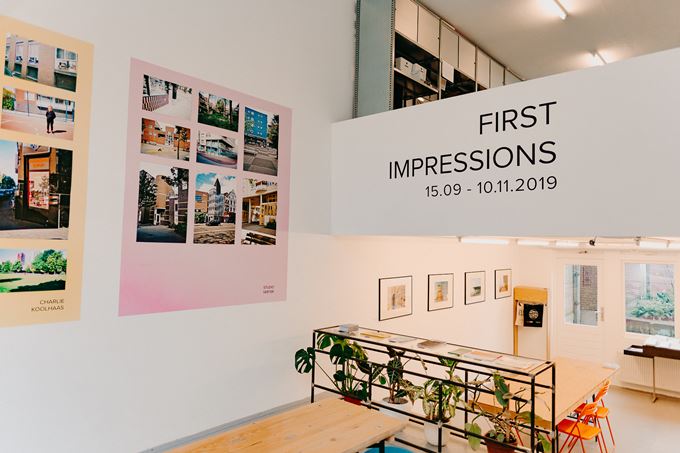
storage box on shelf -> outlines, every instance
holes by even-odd
[[[466,439],[474,448],[481,443],[507,446],[512,451],[545,451],[558,447],[555,432],[555,368],[552,362],[521,357],[447,343],[363,328],[351,333],[343,332],[336,326],[314,330],[312,346],[296,352],[296,367],[299,372],[311,374],[311,400],[314,401],[316,390],[323,390],[342,395],[345,399],[409,419],[410,423],[406,430],[395,437],[397,441],[423,451],[439,451],[451,436]],[[510,438],[519,436],[520,431],[524,434],[523,444],[511,444]],[[481,427],[488,424],[484,420],[491,421],[488,431]],[[423,429],[428,443],[423,440]]]
[[[355,86],[354,117],[362,116],[509,84],[520,80],[506,68],[464,37],[452,26],[417,1],[411,0],[357,0],[357,52]],[[407,68],[405,61],[411,64],[411,69],[419,64],[424,70],[414,74]]]

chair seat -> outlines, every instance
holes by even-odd
[[[596,416],[599,418],[606,418],[609,414],[609,408],[601,406],[600,405],[597,409]],[[587,403],[583,403],[577,407],[574,411],[579,414],[583,409]]]
[[[581,438],[584,440],[590,440],[594,438],[600,434],[600,429],[596,427],[591,425],[587,425],[583,423],[572,420],[565,419],[558,423],[557,427],[559,432]],[[574,425],[578,425],[577,427]]]

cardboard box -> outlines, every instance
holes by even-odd
[[[411,74],[412,68],[412,63],[404,58],[400,57],[395,59],[395,67],[401,71],[407,74]]]
[[[427,76],[427,71],[425,68],[418,64],[413,64],[411,68],[411,74],[412,78],[418,81],[423,82],[426,80]]]

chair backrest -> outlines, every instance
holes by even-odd
[[[593,401],[594,402],[596,403],[601,401],[602,399],[608,392],[610,384],[610,380],[607,380],[600,389],[596,395]]]
[[[579,421],[583,419],[588,419],[596,415],[598,407],[596,402],[592,402],[594,403],[589,403],[584,406],[583,407],[578,413],[578,419]]]

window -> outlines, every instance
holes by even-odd
[[[15,61],[18,62],[23,62],[24,48],[24,43],[18,40],[15,44]]]
[[[28,63],[31,64],[38,64],[39,62],[39,43],[31,41],[29,41],[28,46]]]
[[[674,319],[675,300],[674,285],[674,266],[670,264],[626,263],[625,269],[626,332],[655,335],[675,336]]]
[[[598,291],[597,266],[593,265],[566,265],[564,277],[564,303],[565,323],[574,324],[596,326],[598,322]]]

